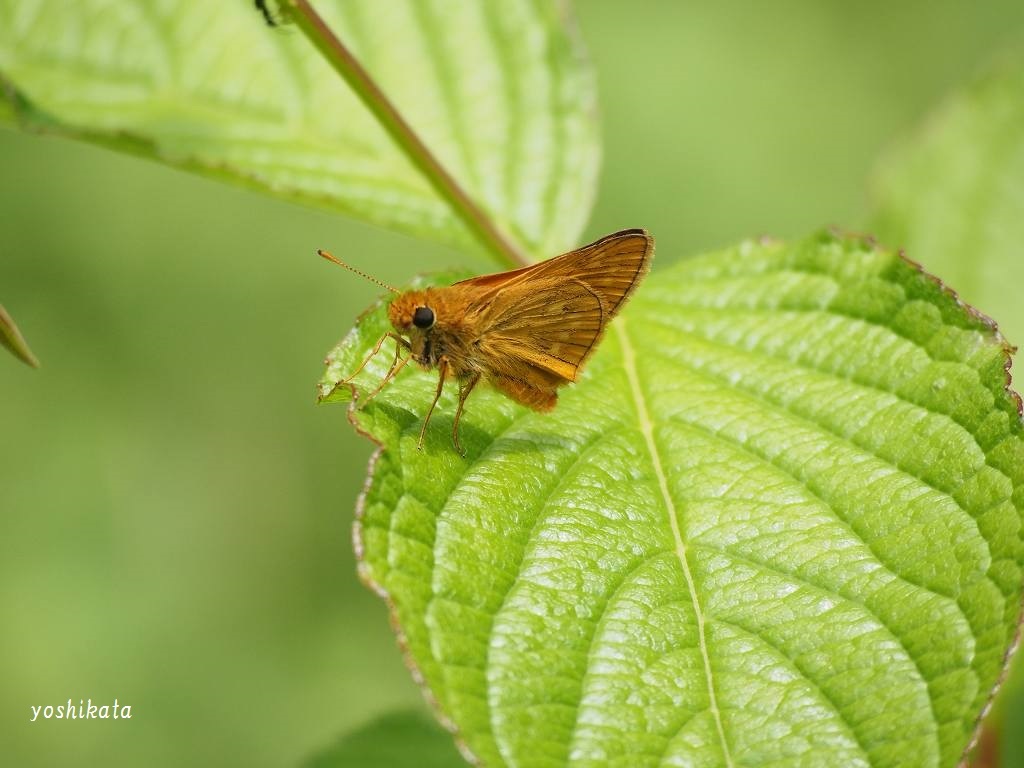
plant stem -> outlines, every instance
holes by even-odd
[[[301,30],[342,77],[377,119],[400,148],[423,174],[440,196],[447,201],[453,211],[487,249],[502,261],[514,266],[528,265],[532,262],[520,248],[503,234],[483,209],[478,206],[456,180],[442,165],[354,56],[310,5],[307,0],[286,0],[290,16]]]

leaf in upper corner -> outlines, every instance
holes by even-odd
[[[13,319],[0,304],[0,343],[16,357],[32,367],[39,367],[39,362],[32,352]]]
[[[292,28],[270,29],[249,2],[146,2],[139,0],[22,0],[0,4],[0,78],[8,80],[9,102],[25,127],[75,136],[251,186],[285,198],[331,208],[377,224],[455,244],[471,243],[468,232],[305,37]],[[565,4],[554,0],[383,2],[376,0],[326,0],[315,4],[441,161],[508,234],[532,254],[551,255],[575,245],[592,205],[599,154],[594,82]]]
[[[382,716],[343,737],[338,743],[304,763],[304,768],[458,768],[465,765],[456,748],[450,735],[420,712],[414,711],[398,711]]]
[[[648,766],[671,765],[955,766],[969,741],[1017,632],[1022,594],[1024,479],[1024,441],[1018,401],[1007,389],[1008,348],[987,323],[908,262],[867,242],[824,234],[791,244],[749,243],[667,268],[656,268],[612,326],[579,382],[564,389],[551,414],[536,414],[485,388],[472,394],[463,421],[464,459],[450,445],[455,391],[445,392],[420,452],[415,441],[437,377],[409,368],[352,418],[381,445],[356,523],[361,576],[387,598],[410,660],[473,754],[486,766]],[[322,385],[328,389],[356,367],[388,325],[381,305],[333,353]],[[355,379],[360,390],[374,386],[390,361],[384,352]]]
[[[874,213],[870,227],[882,240],[907,249],[908,255],[955,286],[965,300],[998,318],[1002,330],[1010,341],[1019,344],[1024,337],[1024,304],[1020,300],[1024,279],[1024,69],[1024,52],[1005,56],[987,73],[953,96],[912,133],[880,159],[873,182]]]

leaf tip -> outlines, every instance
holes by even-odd
[[[4,307],[0,304],[0,342],[5,347],[16,357],[31,367],[39,369],[40,365],[39,360],[32,352],[16,324]]]

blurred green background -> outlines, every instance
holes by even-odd
[[[322,358],[378,290],[325,264],[312,251],[328,247],[390,282],[455,264],[490,272],[493,263],[87,145],[0,131],[0,296],[43,364],[38,372],[0,356],[0,623],[1,764],[289,765],[326,745],[340,734],[396,706],[426,706],[404,668],[383,603],[356,582],[349,526],[372,446],[352,433],[341,407],[315,407],[314,390]],[[578,2],[576,11],[599,77],[606,159],[590,236],[637,225],[656,233],[660,263],[757,235],[798,236],[828,223],[856,229],[867,219],[866,181],[879,152],[1001,48],[1022,39],[1024,7],[1018,0],[999,2],[669,2]],[[31,724],[29,705],[62,703],[70,697],[132,705],[133,720]]]

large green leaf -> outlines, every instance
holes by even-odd
[[[85,138],[201,172],[255,186],[287,198],[328,207],[387,226],[457,244],[468,243],[469,233],[306,39],[293,29],[270,30],[249,1],[209,2],[202,0],[0,0],[0,75],[7,80],[14,111],[0,109],[0,121],[18,114],[24,126]],[[324,0],[314,3],[450,171],[503,229],[529,252],[550,255],[575,244],[591,208],[598,158],[594,84],[563,3],[552,0],[504,0],[500,3],[468,3],[455,0]]]
[[[535,414],[488,390],[472,395],[463,424],[464,459],[450,445],[454,392],[446,392],[420,452],[415,441],[436,377],[409,368],[352,418],[381,445],[355,526],[362,576],[389,601],[411,664],[471,752],[487,766],[955,766],[1000,675],[1018,625],[1022,592],[1024,459],[1019,402],[1007,389],[1008,348],[986,322],[908,262],[867,242],[824,234],[793,244],[751,243],[654,272],[615,321],[580,382],[566,389],[552,414]],[[383,307],[371,311],[330,357],[322,393],[357,366],[387,325]],[[363,391],[380,379],[391,355],[384,351],[355,380]],[[347,386],[329,397],[345,400]]]
[[[947,280],[968,301],[996,316],[1008,340],[1019,344],[1024,337],[1024,304],[1019,300],[1024,279],[1024,263],[1020,245],[1024,238],[1024,54],[1003,58],[991,71],[951,98],[917,130],[893,147],[877,166],[873,187],[874,209],[871,229],[887,242],[906,248],[910,256]]]
[[[1024,337],[1024,306],[1019,299],[1024,281],[1024,262],[1019,244],[1024,240],[1024,54],[1003,56],[988,72],[948,99],[925,123],[899,142],[878,162],[873,187],[874,209],[869,227],[889,242],[905,245],[913,258],[924,259],[927,267],[947,277],[968,301],[986,309],[997,318],[1006,337],[1019,344]],[[1021,755],[1024,743],[1024,667],[1019,656],[989,726],[1004,732],[986,735],[988,752],[1001,742],[1004,755]]]

